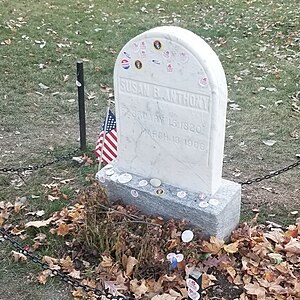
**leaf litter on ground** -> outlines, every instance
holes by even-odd
[[[0,202],[0,225],[22,239],[28,237],[27,230],[35,231],[35,235],[28,244],[28,251],[40,251],[48,244],[47,236],[38,231],[40,227],[48,227],[51,234],[63,237],[65,242],[64,254],[60,259],[43,255],[43,261],[47,263],[52,270],[59,270],[89,286],[108,290],[117,295],[133,295],[138,299],[183,299],[187,296],[186,279],[195,268],[199,269],[203,275],[202,279],[203,299],[233,299],[250,300],[259,299],[264,300],[300,299],[300,217],[295,224],[284,229],[271,226],[242,224],[233,232],[230,239],[227,243],[215,237],[204,240],[200,230],[191,227],[187,222],[178,220],[166,220],[157,216],[145,216],[132,206],[126,206],[121,203],[110,203],[104,189],[95,182],[89,187],[80,193],[76,202],[43,220],[24,222],[20,226],[9,224],[9,217],[26,209],[26,202],[21,206],[19,198],[15,204]],[[44,285],[52,274],[47,269],[37,275],[38,282]],[[166,257],[170,253],[183,255],[183,259],[174,266]],[[73,291],[74,299],[95,299],[92,294],[86,296],[80,289]],[[185,230],[192,230],[194,237],[190,242],[183,242],[180,237]],[[15,261],[25,261],[26,257],[13,250],[12,255]],[[30,214],[31,219],[37,214]],[[16,211],[16,205],[21,208]]]

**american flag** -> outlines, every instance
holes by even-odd
[[[96,146],[96,153],[98,157],[101,157],[102,147],[103,147],[102,161],[106,164],[110,163],[113,159],[117,157],[117,141],[116,120],[114,114],[113,114],[110,109],[107,117],[102,126],[102,131],[100,132],[98,140]],[[105,123],[106,125],[106,130],[105,137],[104,139]],[[103,138],[104,140],[104,146],[103,143]]]

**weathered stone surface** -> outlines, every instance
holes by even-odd
[[[127,43],[120,52],[116,61],[114,72],[114,85],[118,142],[118,158],[113,163],[113,170],[102,169],[97,175],[98,179],[106,184],[111,200],[122,199],[125,203],[137,205],[144,213],[160,215],[169,218],[187,219],[191,225],[201,228],[205,236],[214,235],[220,238],[227,238],[239,222],[241,189],[239,184],[221,179],[225,130],[227,95],[227,88],[225,74],[218,57],[205,41],[190,31],[178,27],[166,26],[152,29],[137,36]]]
[[[112,201],[121,200],[125,203],[137,206],[142,212],[152,215],[159,215],[168,218],[184,219],[189,221],[192,226],[200,227],[205,237],[212,235],[226,239],[238,224],[240,213],[240,209],[241,189],[239,184],[226,180],[222,180],[219,190],[211,196],[207,195],[205,199],[202,193],[188,192],[168,184],[162,183],[161,187],[155,188],[149,184],[149,178],[146,179],[138,175],[131,174],[133,178],[125,184],[118,182],[118,176],[124,173],[115,168],[114,178],[105,174],[105,168],[97,173],[97,179],[107,187],[109,197]],[[144,186],[139,185],[142,180],[146,180],[148,184]],[[200,207],[198,203],[206,203],[205,207]],[[182,198],[181,197],[184,191],[186,196]]]
[[[118,164],[120,169],[149,178],[154,177],[172,185],[195,192],[200,190],[206,193],[213,193],[218,190],[221,180],[225,127],[225,120],[227,100],[227,88],[225,74],[218,57],[205,41],[190,31],[178,27],[166,26],[152,29],[137,36],[127,43],[120,52],[116,61],[114,75],[114,87],[118,136]]]

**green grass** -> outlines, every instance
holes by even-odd
[[[45,2],[34,0],[0,0],[0,158],[0,167],[22,166],[49,161],[78,147],[79,128],[78,119],[76,80],[76,60],[84,59],[85,83],[86,95],[95,95],[90,99],[86,98],[87,139],[90,153],[97,138],[99,125],[102,121],[108,95],[100,90],[101,85],[112,87],[114,62],[118,53],[124,44],[136,35],[155,26],[166,25],[177,25],[191,30],[206,40],[219,56],[227,76],[229,96],[242,110],[233,110],[228,106],[225,150],[224,177],[237,181],[263,175],[295,161],[295,154],[299,152],[299,140],[291,138],[290,133],[296,129],[300,130],[300,114],[292,110],[292,96],[299,92],[300,72],[300,45],[299,41],[300,13],[298,0],[280,1],[251,0],[155,1],[142,2],[133,0],[105,1],[72,1],[52,0]],[[14,174],[0,174],[0,200],[15,202],[15,198],[26,196],[29,211],[44,209],[47,216],[74,201],[77,191],[87,186],[98,167],[80,166],[75,162],[61,162],[50,167],[36,171],[21,178]],[[254,215],[252,208],[261,208],[260,221],[273,220],[286,225],[294,220],[288,212],[299,209],[299,168],[281,176],[244,189],[243,194],[242,220],[250,220]],[[41,184],[60,183],[55,178],[76,178],[71,183],[59,185],[61,192],[68,195],[68,200],[60,199],[52,202],[48,200],[49,190]],[[15,263],[11,266],[10,259],[3,255],[2,269],[9,265],[0,281],[9,286],[8,279],[14,277],[20,282],[24,273],[15,271]],[[273,147],[266,146],[262,140],[277,140]],[[269,193],[264,187],[272,187],[277,193]],[[53,253],[56,243],[53,238],[53,246],[46,250]],[[233,176],[237,168],[242,172],[240,177]],[[25,216],[20,214],[13,222],[21,221]],[[46,90],[40,88],[40,82],[50,88]],[[26,299],[39,299],[31,293]],[[9,298],[18,299],[17,292]],[[33,287],[29,283],[27,291]]]

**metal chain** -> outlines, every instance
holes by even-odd
[[[265,175],[261,177],[253,178],[255,179],[250,179],[244,182],[239,182],[239,184],[244,185],[249,185],[253,183],[257,183],[267,179],[269,179],[273,177],[277,176],[294,168],[295,168],[300,165],[300,158],[299,160],[292,164],[288,166],[278,170],[270,173],[270,174]]]
[[[78,149],[75,149],[75,150],[65,155],[58,157],[55,159],[49,162],[44,163],[26,167],[13,168],[3,167],[5,168],[0,168],[0,172],[6,173],[9,172],[14,172],[21,173],[25,171],[28,171],[41,169],[54,164],[61,161],[68,160],[73,157],[77,152],[78,154]]]
[[[51,269],[48,264],[44,262],[37,256],[24,249],[20,243],[13,238],[4,230],[0,228],[0,233],[4,239],[8,241],[12,244],[14,248],[27,257],[33,262],[40,265],[44,270],[50,270],[53,275],[58,276],[62,280],[75,288],[80,288],[87,293],[93,292],[96,297],[104,296],[108,299],[113,300],[135,300],[135,298],[122,296],[120,295],[116,296],[106,290],[103,291],[96,288],[93,288],[83,284],[77,279],[73,278],[66,274],[60,271]]]

